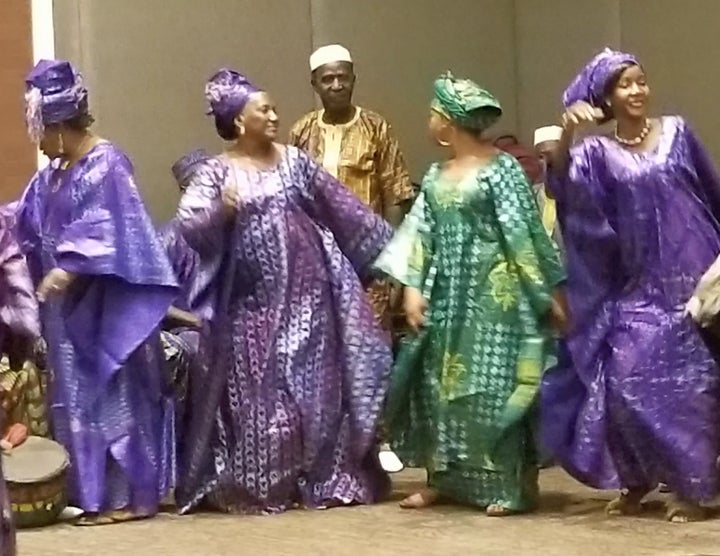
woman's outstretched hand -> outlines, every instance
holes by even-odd
[[[603,111],[594,107],[588,103],[583,101],[578,101],[570,106],[563,115],[561,120],[563,128],[567,130],[573,130],[577,127],[589,124],[594,124],[603,117]]]

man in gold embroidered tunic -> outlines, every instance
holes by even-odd
[[[352,59],[348,50],[338,45],[330,45],[317,49],[310,58],[311,84],[321,100],[323,108],[307,114],[294,125],[290,133],[290,143],[308,152],[330,173],[341,181],[361,199],[394,226],[399,225],[415,194],[404,159],[389,124],[382,116],[353,104],[352,99],[356,79]],[[391,289],[388,281],[377,281],[367,290],[376,315],[385,329],[392,332]]]

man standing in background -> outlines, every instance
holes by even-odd
[[[353,104],[353,93],[356,80],[352,58],[349,51],[340,45],[328,45],[318,49],[310,56],[311,83],[324,108],[306,114],[291,129],[289,143],[306,151],[330,173],[349,188],[352,192],[395,227],[401,223],[415,194],[406,164],[389,124],[381,115]],[[392,336],[399,331],[393,329],[392,285],[386,280],[377,280],[368,289],[369,298],[379,323]],[[381,454],[381,462],[387,471],[399,471],[403,466],[391,451],[384,450]]]
[[[534,146],[537,154],[542,158],[545,169],[539,182],[533,184],[535,196],[541,216],[543,225],[549,235],[557,243],[562,255],[563,249],[563,245],[560,227],[557,221],[556,205],[555,201],[549,194],[545,184],[547,173],[547,165],[551,158],[551,154],[558,145],[562,134],[562,128],[558,126],[545,126],[535,130],[534,137]]]
[[[356,79],[351,55],[347,49],[339,45],[330,45],[317,49],[310,58],[311,84],[321,100],[323,107],[304,116],[291,129],[289,142],[309,153],[331,174],[347,186],[352,192],[395,227],[400,224],[415,194],[404,159],[389,124],[382,116],[353,104],[352,99]],[[377,318],[385,330],[392,333],[391,290],[388,281],[378,281],[369,288],[368,293]]]
[[[290,133],[290,143],[308,152],[334,176],[349,187],[357,196],[396,227],[401,223],[410,201],[414,198],[414,192],[408,171],[397,141],[388,122],[379,114],[352,104],[352,98],[356,79],[352,59],[348,50],[339,45],[330,45],[317,49],[310,58],[311,84],[321,100],[323,108],[307,114],[294,125]]]

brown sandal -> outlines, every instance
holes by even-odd
[[[400,508],[405,509],[421,509],[426,508],[434,504],[438,498],[438,494],[437,490],[430,488],[426,488],[407,497],[399,503]]]
[[[73,523],[73,525],[83,527],[87,527],[109,525],[114,523],[112,519],[108,515],[104,514],[83,514],[76,519]]]

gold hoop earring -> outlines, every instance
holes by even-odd
[[[441,140],[437,140],[438,145],[442,147],[446,147],[450,146],[450,142],[448,141]]]

